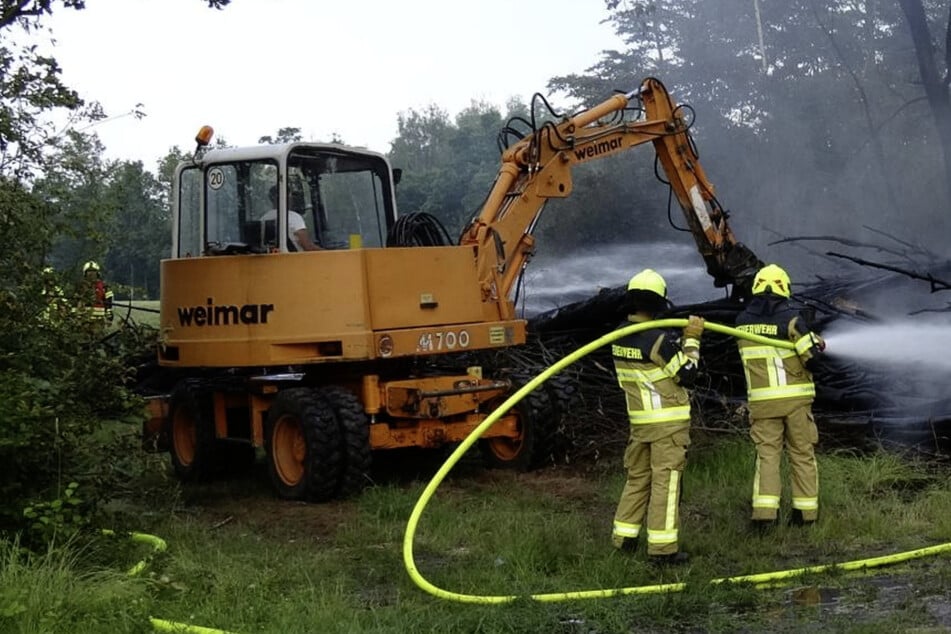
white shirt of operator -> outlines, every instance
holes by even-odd
[[[297,236],[298,231],[307,229],[305,221],[301,214],[292,210],[288,210],[287,227],[288,238],[296,251],[304,251]],[[271,209],[261,217],[261,221],[275,220],[277,216],[277,210]]]

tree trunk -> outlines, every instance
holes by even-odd
[[[945,178],[944,178],[946,201],[951,205],[951,103],[946,82],[940,75],[935,60],[935,53],[921,0],[898,0],[907,20],[918,60],[919,70],[929,104],[931,108],[943,153]]]

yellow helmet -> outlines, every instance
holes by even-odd
[[[640,272],[631,278],[627,287],[628,291],[632,291],[636,290],[652,292],[662,298],[667,298],[667,287],[664,278],[654,270],[649,268]]]
[[[83,266],[83,272],[84,274],[89,271],[94,271],[99,272],[100,268],[98,264],[94,261],[87,261]]]
[[[791,283],[788,274],[780,267],[774,264],[770,264],[760,269],[755,276],[752,288],[752,294],[759,294],[769,291],[777,295],[788,298],[790,294]]]

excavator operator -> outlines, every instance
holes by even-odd
[[[288,208],[287,219],[287,231],[288,243],[293,251],[313,251],[323,249],[313,242],[303,216],[296,211]],[[269,191],[272,208],[261,217],[261,221],[277,221],[278,205],[278,185],[273,185]]]

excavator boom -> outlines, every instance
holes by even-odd
[[[483,298],[490,299],[508,296],[533,251],[533,230],[548,198],[565,198],[572,192],[572,168],[576,165],[618,154],[639,145],[652,143],[657,156],[716,286],[734,285],[734,293],[742,293],[762,264],[751,251],[736,239],[727,222],[728,214],[720,205],[700,163],[681,107],[676,106],[661,81],[648,77],[636,91],[613,96],[598,105],[555,123],[547,122],[504,151],[498,176],[479,214],[464,232],[460,243],[477,245],[479,255],[479,277]],[[633,119],[629,115],[635,110],[641,115]],[[630,108],[632,102],[639,103],[639,108]]]

